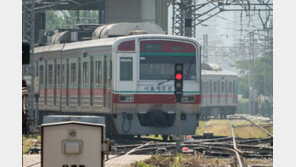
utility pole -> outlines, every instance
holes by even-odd
[[[30,62],[28,71],[22,75],[27,75],[31,76],[31,84],[27,86],[29,91],[28,106],[28,111],[27,115],[29,118],[29,122],[31,126],[29,126],[29,131],[31,131],[35,129],[36,121],[34,118],[36,113],[34,113],[34,53],[35,33],[34,29],[35,23],[35,0],[22,0],[22,38],[23,40],[27,40],[30,44],[31,51],[30,52]],[[32,126],[32,121],[34,120],[33,126]]]
[[[208,36],[209,35],[205,34],[203,36],[203,45],[202,49],[203,53],[202,58],[203,56],[203,61],[204,63],[208,63]]]
[[[255,58],[253,57],[255,56],[254,51],[254,32],[250,32],[249,35],[250,44],[249,49],[249,114],[251,115],[255,114],[255,101],[254,103],[255,93],[254,76],[254,66],[253,68]]]
[[[195,24],[196,20],[195,11],[195,6],[196,0],[174,0],[172,4],[173,5],[172,26],[172,33],[173,35],[177,35],[191,37],[195,37]]]
[[[185,36],[189,37],[193,37],[193,31],[192,26],[193,28],[192,21],[192,17],[193,19],[192,13],[193,15],[192,11],[192,7],[190,7],[186,6],[185,15]],[[185,4],[188,5],[186,4],[190,5],[192,4],[192,0],[185,0]]]

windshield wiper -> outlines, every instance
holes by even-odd
[[[162,84],[167,82],[171,80],[173,80],[173,75],[169,75],[171,76],[166,80],[158,83],[157,85],[162,85]]]

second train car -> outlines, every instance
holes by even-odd
[[[238,83],[237,78],[237,74],[233,72],[227,71],[222,70],[218,65],[210,63],[202,63],[202,95],[201,118],[206,119],[211,117],[218,118],[226,118],[227,115],[231,115],[235,113],[237,108],[237,95],[238,97],[237,87]]]

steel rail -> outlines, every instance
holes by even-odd
[[[235,137],[234,128],[229,119],[228,120],[228,121],[232,131],[233,144],[233,148],[234,148],[237,159],[238,165],[239,167],[243,167],[243,163],[241,158],[240,157],[239,153],[241,153],[242,155],[243,152],[237,148]]]
[[[240,116],[246,120],[248,120],[250,122],[264,131],[271,137],[273,138],[273,135],[268,131],[260,125],[256,123],[252,120],[244,116]]]
[[[124,154],[118,155],[114,157],[108,159],[103,162],[106,162],[110,160],[113,160],[120,157],[128,155],[138,150],[139,149],[148,145],[151,144],[152,141],[148,142],[144,144],[142,144],[137,147],[132,149]],[[126,144],[125,146],[127,146]]]
[[[237,151],[234,149],[223,147],[211,146],[199,144],[197,145],[200,146],[196,148],[191,148],[195,150],[198,149],[200,148],[199,147],[202,147],[209,149],[212,149],[224,151],[230,152],[231,154],[235,155],[235,159],[237,160],[237,166],[240,167],[244,167],[242,161],[238,152],[239,151]]]
[[[271,140],[274,138],[270,137],[266,137],[268,138],[258,139],[253,139],[244,141],[240,141],[237,143],[241,144],[256,143],[260,143],[273,141]]]

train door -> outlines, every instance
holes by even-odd
[[[213,99],[212,101],[213,95],[213,87],[212,83],[213,84],[211,79],[209,85],[210,83],[210,93],[209,91],[210,95],[210,101],[211,105],[212,103]]]
[[[228,90],[229,92],[228,87],[228,83],[229,85],[228,80],[226,80],[225,83],[225,103],[228,104]]]
[[[69,59],[67,59],[66,62],[66,87],[65,85],[66,93],[66,105],[68,108],[69,104],[69,77],[70,79],[69,74]]]
[[[229,97],[228,101],[231,105],[232,101],[232,99],[231,101],[232,95],[232,80],[230,80],[228,84],[228,99]]]
[[[62,111],[62,107],[65,106],[65,100],[66,96],[64,95],[65,89],[64,91],[66,82],[65,79],[66,79],[65,76],[65,61],[61,59],[61,77],[60,92],[60,111]]]
[[[78,106],[81,106],[81,59],[82,58],[78,57],[78,80],[77,84],[78,94]]]
[[[221,95],[220,88],[220,79],[218,79],[218,87],[217,85],[218,91],[218,104],[220,104]]]
[[[94,67],[93,62],[93,58],[91,55],[90,60],[90,106],[93,107],[93,93],[94,87],[93,89],[94,83],[94,81],[93,76],[94,78],[93,71],[93,65]]]
[[[223,103],[224,103],[225,95],[224,91],[225,93],[225,82],[223,81],[221,81],[221,86],[220,90],[221,94],[220,102]]]
[[[103,92],[103,100],[104,98],[103,103],[103,107],[107,107],[107,99],[108,101],[107,94],[107,68],[108,70],[107,65],[107,56],[104,56],[103,61],[103,89],[104,87]]]
[[[233,84],[233,103],[237,102],[236,101],[236,92],[237,94],[236,89],[236,81],[234,79]]]
[[[109,108],[112,104],[110,103],[112,102],[111,97],[111,93],[110,95],[111,91],[112,85],[111,87],[112,83],[111,85],[112,81],[111,82],[112,78],[112,64],[111,55],[110,58],[108,68],[109,69],[108,72],[109,72],[108,77],[109,75],[108,80],[108,104]]]
[[[40,62],[39,69],[39,73],[38,77],[39,76],[40,92],[39,104],[44,104],[45,97],[44,94],[45,89],[44,86],[44,62]]]
[[[44,88],[44,104],[47,105],[47,75],[48,77],[47,73],[48,69],[47,71],[48,66],[47,65],[47,61],[45,61],[45,73]]]
[[[93,56],[94,66],[94,83],[92,93],[93,107],[101,107],[103,104],[103,88],[104,90],[103,81],[103,68],[102,57],[100,56],[95,56],[94,58]]]
[[[48,80],[47,87],[47,105],[53,106],[54,98],[54,80],[53,76],[54,72],[54,61],[52,60],[51,59],[48,63],[48,73],[47,78],[48,76],[47,82]]]
[[[53,86],[53,105],[56,106],[57,98],[56,93],[57,95],[57,89],[56,91],[57,87],[57,63],[55,59],[54,62],[53,68],[54,67],[53,73],[54,71],[53,83],[54,81]]]
[[[57,106],[61,105],[61,88],[62,90],[61,85],[61,63],[58,62],[58,60],[56,61],[55,76],[55,86],[56,84],[55,88],[56,90],[55,105]]]

